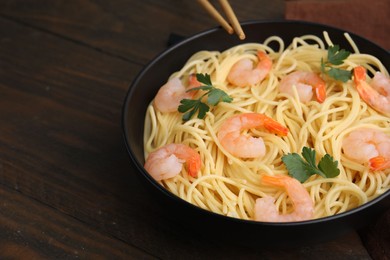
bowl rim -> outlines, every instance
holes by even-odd
[[[369,208],[375,204],[386,199],[390,199],[390,189],[373,199],[355,208],[333,215],[304,221],[286,222],[266,222],[236,218],[216,213],[197,206],[177,196],[165,188],[160,184],[144,169],[143,164],[137,160],[137,157],[131,148],[127,134],[128,128],[127,117],[127,109],[130,98],[135,90],[137,85],[144,75],[152,66],[169,53],[174,51],[178,48],[196,39],[224,30],[221,26],[217,26],[193,34],[170,46],[161,51],[145,64],[130,83],[122,105],[121,120],[122,135],[129,156],[135,165],[138,171],[138,175],[140,174],[155,188],[170,199],[175,201],[186,207],[214,217],[223,219],[229,221],[253,225],[266,226],[303,226],[316,224],[324,222],[330,222],[339,220]],[[308,25],[336,31],[348,33],[354,39],[358,38],[380,49],[385,52],[390,56],[390,52],[374,42],[364,37],[344,29],[333,26],[320,23],[300,20],[271,19],[265,20],[251,20],[240,22],[243,27],[250,25],[261,24],[265,25],[280,24]]]

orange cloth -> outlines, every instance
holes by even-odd
[[[320,23],[340,28],[364,37],[390,51],[390,37],[389,33],[390,27],[390,0],[286,0],[285,18],[291,20],[302,20]]]

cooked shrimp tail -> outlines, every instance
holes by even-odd
[[[379,171],[384,170],[390,168],[390,159],[383,156],[376,156],[378,157],[374,157],[369,160],[370,169],[374,171]]]
[[[326,97],[326,87],[325,82],[320,82],[318,86],[315,89],[316,98],[319,103],[323,103],[325,101]]]
[[[282,175],[272,176],[266,176],[268,175],[262,177],[262,183],[267,185],[271,185],[284,188],[291,200],[294,207],[294,209],[291,213],[285,214],[279,214],[278,210],[274,204],[274,198],[268,197],[260,198],[256,200],[255,209],[255,220],[259,221],[272,222],[283,222],[300,221],[309,220],[313,218],[314,212],[314,204],[308,192],[302,184],[297,180],[291,177]]]
[[[241,131],[254,128],[264,128],[271,132],[285,137],[288,133],[288,129],[276,121],[263,114],[257,113],[245,113],[230,117],[221,126],[218,133],[218,138],[224,148],[230,153],[235,156],[245,158],[262,158],[265,154],[265,145],[263,139],[259,137],[255,138],[249,135],[242,134]]]
[[[358,92],[361,98],[370,106],[377,111],[384,114],[390,115],[390,79],[382,74],[377,72],[369,85],[366,81],[366,70],[363,66],[359,66],[354,68],[353,72],[355,85]]]
[[[274,176],[266,175],[262,177],[262,183],[266,184],[271,185],[282,187],[284,187],[289,179],[291,177],[278,176]]]
[[[197,79],[196,74],[190,74],[189,78],[188,79],[188,86],[187,90],[193,88],[198,87],[202,85],[202,83],[200,83]]]
[[[181,172],[183,163],[185,162],[187,167],[188,174],[193,177],[196,177],[198,172],[201,167],[201,162],[200,155],[193,149],[186,145],[182,144],[168,144],[150,153],[145,163],[144,167],[152,177],[158,181],[171,178],[176,176]]]
[[[365,81],[366,79],[366,71],[364,67],[360,66],[353,68],[353,70],[354,80],[356,84],[358,84],[362,81]]]
[[[288,128],[285,127],[273,119],[261,114],[260,119],[261,117],[264,123],[264,128],[266,128],[269,132],[274,133],[280,136],[287,136],[288,132]]]

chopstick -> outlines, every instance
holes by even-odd
[[[220,14],[209,2],[208,0],[198,0],[198,1],[204,8],[226,31],[230,34],[231,34],[235,31],[234,30],[228,23]]]
[[[231,34],[235,31],[236,33],[241,40],[245,39],[245,35],[235,14],[232,8],[227,0],[219,0],[220,4],[226,15],[230,23],[230,24],[222,17],[216,9],[212,6],[208,0],[198,0],[198,1],[202,6],[229,34]],[[229,25],[232,24],[233,28]]]
[[[235,14],[233,10],[228,1],[229,0],[219,0],[220,3],[229,20],[233,27],[236,33],[241,40],[245,39],[245,35]]]

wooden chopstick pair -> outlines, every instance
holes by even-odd
[[[236,33],[241,40],[245,39],[245,35],[235,14],[232,8],[227,0],[219,0],[220,4],[226,15],[230,23],[230,24],[226,21],[220,13],[212,6],[208,0],[198,0],[198,1],[202,6],[229,34],[231,34],[235,31]]]

